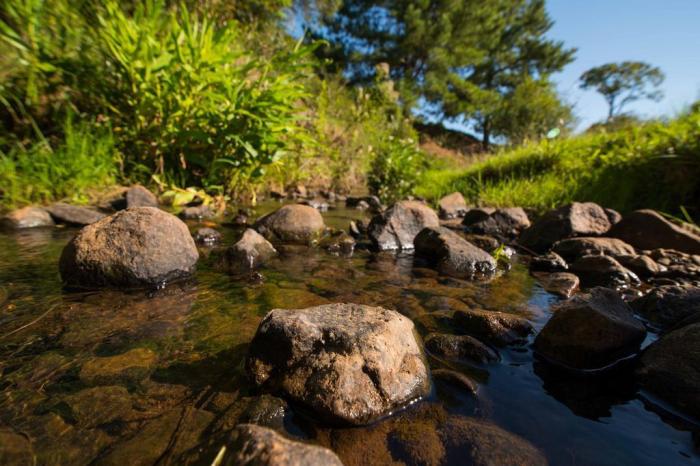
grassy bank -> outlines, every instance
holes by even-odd
[[[697,220],[699,212],[700,188],[700,109],[696,109],[670,122],[652,122],[616,131],[582,135],[561,140],[545,141],[499,152],[486,160],[463,169],[442,166],[427,171],[422,177],[415,193],[434,201],[453,191],[460,191],[471,203],[498,206],[523,206],[542,211],[573,201],[593,201],[625,212],[640,208],[652,208],[674,214],[681,214],[684,208]]]

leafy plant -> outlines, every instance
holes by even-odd
[[[368,186],[371,193],[376,195],[386,202],[390,203],[404,198],[412,193],[425,167],[425,158],[412,139],[397,139],[389,136],[377,149],[368,176]]]

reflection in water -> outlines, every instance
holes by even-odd
[[[413,318],[420,335],[433,331],[460,333],[449,317],[455,310],[484,309],[513,313],[528,318],[538,330],[550,316],[549,306],[557,299],[543,291],[520,265],[488,282],[469,282],[442,277],[414,262],[411,254],[371,253],[360,246],[351,257],[337,257],[318,249],[302,247],[280,248],[281,255],[260,271],[262,278],[257,280],[231,276],[216,267],[216,251],[206,248],[194,281],[175,285],[153,294],[110,290],[79,293],[62,290],[56,266],[60,251],[76,230],[55,228],[0,235],[0,386],[0,459],[9,441],[24,458],[35,456],[37,464],[211,464],[232,427],[243,421],[264,422],[335,449],[346,464],[464,464],[472,460],[490,464],[512,464],[511,458],[538,460],[536,446],[552,464],[698,464],[698,436],[686,422],[646,409],[626,367],[601,377],[580,379],[534,360],[529,345],[500,350],[501,362],[483,365],[428,357],[431,368],[453,370],[480,384],[476,397],[460,386],[438,379],[429,398],[369,427],[346,429],[315,424],[302,408],[256,392],[244,376],[246,349],[262,317],[272,308],[300,308],[331,302],[352,302],[385,306]],[[328,224],[341,229],[359,212],[339,210],[327,214]],[[234,243],[241,231],[223,227],[222,247]]]

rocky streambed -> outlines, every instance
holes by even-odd
[[[205,206],[189,206],[177,217],[157,208],[157,199],[138,186],[106,205],[88,209],[64,205],[27,209],[4,218],[0,244],[0,464],[332,464],[359,465],[700,464],[700,239],[692,227],[678,227],[651,210],[622,215],[591,203],[576,203],[535,218],[522,209],[468,208],[458,194],[446,197],[436,212],[416,200],[385,207],[373,198],[315,198],[266,203],[255,211],[217,217]]]

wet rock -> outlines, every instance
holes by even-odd
[[[530,222],[527,215],[523,209],[518,207],[501,208],[487,214],[488,211],[482,209],[483,215],[470,215],[474,209],[465,217],[463,224],[468,231],[478,234],[492,235],[502,238],[513,238],[517,236],[524,230],[530,226]]]
[[[467,464],[477,466],[504,466],[508,465],[529,466],[547,466],[547,461],[540,451],[525,440],[495,425],[483,420],[472,418],[454,416],[450,418],[440,430],[447,451],[451,452],[446,459],[445,464]]]
[[[465,374],[449,369],[434,369],[432,373],[433,379],[444,381],[457,386],[473,394],[476,394],[478,390],[478,384]]]
[[[297,244],[310,244],[316,241],[324,231],[325,227],[323,218],[319,212],[312,207],[298,204],[287,205],[259,219],[253,227],[261,234],[270,241]]]
[[[356,240],[360,239],[366,232],[366,228],[364,224],[361,220],[356,221],[350,221],[348,229],[348,233]]]
[[[234,439],[230,448],[231,456],[223,461],[225,465],[249,466],[342,466],[342,463],[335,453],[326,448],[287,439],[273,430],[250,424],[240,424],[233,432]]]
[[[437,269],[441,273],[453,277],[470,279],[490,277],[496,272],[496,263],[494,258],[489,254],[473,245],[453,231],[443,227],[429,227],[422,230],[415,238],[415,256],[425,260]]]
[[[562,304],[554,310],[554,314],[536,338],[534,346],[537,352],[548,360],[560,365],[576,369],[598,369],[610,365],[618,360],[635,354],[646,335],[646,331],[642,323],[635,319],[631,308],[619,296],[614,290],[602,288],[594,288],[589,294],[579,295]]]
[[[222,235],[220,232],[212,228],[204,227],[197,230],[194,236],[195,241],[199,244],[206,245],[212,245],[217,243],[221,241]]]
[[[540,273],[535,275],[541,283],[543,288],[548,292],[566,298],[570,298],[578,288],[580,283],[579,278],[575,275],[565,272],[558,272],[549,274]]]
[[[382,250],[413,249],[415,236],[426,227],[439,227],[439,220],[437,215],[431,208],[417,201],[402,201],[395,204],[384,212],[375,216],[368,227],[368,234],[375,248]]]
[[[78,226],[88,225],[96,222],[105,217],[105,214],[91,208],[71,205],[63,203],[56,203],[46,208],[56,223]]]
[[[603,208],[594,203],[581,203],[575,202],[549,212],[544,215],[523,232],[518,242],[523,246],[539,253],[543,253],[547,250],[556,242],[564,238],[586,236],[602,236],[610,229],[611,225],[607,215]]]
[[[36,464],[35,455],[30,441],[26,436],[15,432],[11,429],[4,427],[0,427],[0,464],[6,465],[23,466],[33,466]]]
[[[347,256],[352,255],[354,251],[356,243],[355,239],[350,235],[344,232],[340,231],[326,237],[320,242],[320,246],[332,254]]]
[[[428,335],[425,340],[425,347],[433,354],[439,357],[456,360],[465,359],[480,363],[496,362],[499,358],[498,353],[486,345],[475,338],[465,335],[455,335],[434,333]]]
[[[427,394],[430,388],[428,372],[421,349],[415,338],[413,324],[411,320],[395,312],[381,308],[355,304],[331,304],[297,310],[274,309],[263,319],[251,344],[246,366],[254,383],[270,390],[283,392],[291,399],[309,407],[320,417],[330,422],[358,425],[369,423],[415,399]]]
[[[457,299],[446,296],[433,296],[425,300],[423,304],[425,308],[432,312],[437,311],[445,311],[461,309],[465,310],[469,310],[471,308],[465,303]]]
[[[310,199],[312,200],[308,200],[301,202],[302,205],[306,205],[314,208],[321,212],[325,212],[329,210],[329,204],[323,200],[319,199]]]
[[[687,229],[681,227],[670,222],[653,210],[639,210],[625,216],[610,231],[609,236],[621,239],[639,249],[655,249],[659,248],[672,249],[691,254],[700,254],[700,236]]]
[[[171,214],[152,207],[142,207],[122,211],[83,228],[64,249],[59,262],[59,269],[64,282],[71,286],[84,287],[107,286],[130,287],[156,287],[164,283],[188,277],[194,272],[199,255],[194,242],[186,225]]]
[[[122,354],[113,356],[93,358],[82,365],[79,374],[80,380],[87,385],[107,385],[139,382],[148,376],[154,367],[157,361],[157,355],[149,349],[141,348],[137,348]]]
[[[616,260],[611,257],[596,255],[587,255],[579,258],[569,266],[569,271],[579,277],[583,286],[587,288],[596,286],[617,287],[640,283],[639,278],[632,272],[623,266]]]
[[[622,220],[622,215],[617,211],[613,209],[609,208],[604,208],[611,225],[614,225],[618,223]]]
[[[455,192],[440,199],[438,203],[439,209],[439,217],[443,219],[451,219],[461,217],[463,217],[467,210],[466,202],[462,194],[458,192]]]
[[[660,266],[664,268],[659,274],[661,276],[684,281],[691,280],[696,280],[700,279],[700,255],[693,255],[669,249],[656,249],[649,252],[649,257],[653,259]]]
[[[346,199],[346,207],[351,208],[358,208],[363,203],[366,207],[360,210],[364,210],[370,208],[376,211],[383,210],[383,206],[380,200],[377,196],[363,196],[359,197],[355,196],[348,196]]]
[[[552,246],[552,251],[558,254],[568,262],[573,262],[578,258],[587,255],[604,255],[616,258],[622,255],[632,255],[636,254],[635,249],[631,246],[623,241],[615,238],[580,237],[576,238],[565,239],[557,242]]]
[[[691,316],[700,313],[700,288],[691,286],[668,285],[670,286],[661,286],[652,289],[645,295],[635,300],[630,303],[631,307],[639,314],[661,328],[666,329]]]
[[[214,217],[215,213],[209,205],[203,204],[198,205],[185,207],[179,214],[180,217],[187,220],[206,219]]]
[[[477,310],[473,310],[465,311],[459,310],[454,313],[453,318],[456,325],[468,333],[475,336],[480,339],[496,345],[503,346],[516,343],[523,342],[533,330],[532,326],[527,319],[511,314],[495,311]]]
[[[227,249],[225,254],[227,265],[230,269],[238,271],[250,270],[258,267],[272,258],[278,253],[271,243],[253,229],[247,228],[239,241]]]
[[[626,268],[635,273],[638,277],[647,278],[655,276],[667,270],[666,267],[656,263],[652,258],[646,255],[621,255],[616,257],[616,260]]]
[[[140,185],[134,185],[127,190],[125,194],[126,208],[139,207],[158,207],[159,203],[157,198],[154,194],[144,187]]]
[[[675,330],[663,336],[645,350],[641,357],[639,366],[637,370],[637,377],[641,385],[652,392],[693,416],[700,417],[700,397],[697,390],[700,385],[700,323],[694,323]]]
[[[470,234],[466,234],[465,239],[474,245],[483,250],[489,252],[496,250],[502,244],[499,240],[493,237],[485,235]]]
[[[289,409],[287,404],[283,399],[269,395],[263,394],[250,402],[243,412],[240,418],[240,422],[279,429],[283,428],[284,419]]]
[[[11,212],[0,218],[0,227],[7,229],[20,229],[52,226],[55,224],[50,214],[45,210],[41,208],[28,206]]]
[[[532,257],[530,264],[530,270],[534,272],[559,272],[568,270],[568,264],[561,256],[553,252],[546,253],[548,254]]]
[[[82,427],[90,428],[109,423],[124,417],[131,411],[132,405],[130,395],[126,388],[119,386],[101,386],[82,390],[65,398],[65,401],[68,405],[70,409],[70,415],[77,424]]]

